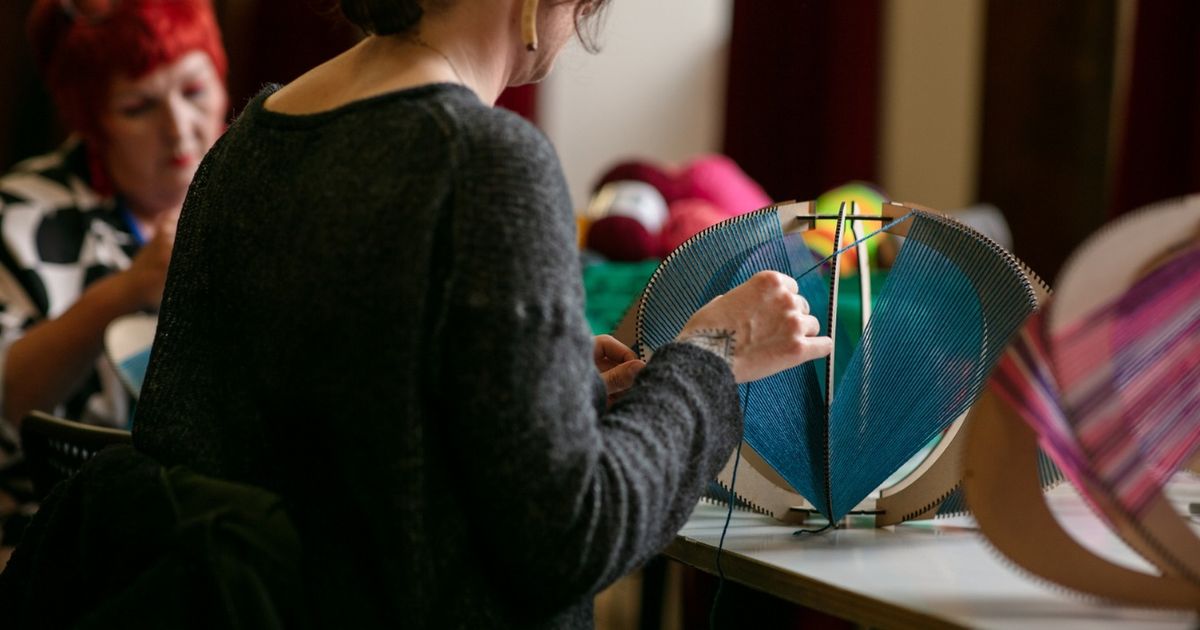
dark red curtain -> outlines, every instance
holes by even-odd
[[[64,133],[60,128],[53,107],[33,61],[32,48],[26,37],[25,26],[28,13],[34,0],[4,0],[0,5],[0,87],[0,152],[0,174],[7,172],[12,165],[21,160],[51,150],[63,139]]]
[[[1117,0],[995,0],[987,4],[982,117],[977,198],[1001,208],[1013,233],[1014,253],[1051,284],[1068,253],[1105,221],[1109,196],[1111,105]]]
[[[535,124],[538,122],[537,87],[535,83],[507,89],[500,96],[496,104],[519,114]]]
[[[1200,191],[1200,4],[1191,0],[1138,0],[1135,36],[1125,116],[1121,124],[1111,209],[1115,215],[1164,198]]]
[[[339,16],[331,0],[252,0],[221,0],[215,3],[224,35],[230,62],[229,83],[230,101],[236,114],[267,83],[283,84],[291,81],[311,68],[339,54],[356,43],[360,37],[358,30]]]
[[[875,181],[876,173],[880,67],[881,0],[838,0],[834,2],[783,0],[734,0],[723,149],[776,200],[812,198],[827,189],[854,179]]]

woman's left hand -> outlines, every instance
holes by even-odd
[[[645,367],[645,362],[637,358],[632,350],[610,335],[599,335],[594,338],[594,361],[606,387],[609,405],[619,398],[625,391],[632,387],[635,377],[640,370]]]

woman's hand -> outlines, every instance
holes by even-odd
[[[798,292],[798,285],[792,277],[773,271],[762,271],[727,293],[714,299],[694,314],[684,326],[676,340],[707,348],[729,361],[736,381],[740,383],[764,378],[804,362],[829,355],[832,350],[831,337],[819,336],[819,321],[809,314],[809,304]]]
[[[595,364],[605,384],[608,396],[608,404],[610,405],[632,386],[636,375],[645,366],[645,362],[638,359],[632,350],[610,335],[599,335],[594,338],[594,358]]]
[[[129,268],[124,272],[130,296],[132,311],[140,310],[144,308],[157,309],[161,303],[168,268],[175,238],[178,213],[167,213],[154,226],[153,237],[135,256]]]

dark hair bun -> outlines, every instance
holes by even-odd
[[[417,24],[424,12],[417,0],[340,0],[340,7],[344,16],[350,21],[366,32],[381,35],[388,35],[405,32]]]

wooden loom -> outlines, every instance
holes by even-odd
[[[853,511],[874,514],[877,527],[918,518],[927,518],[936,514],[939,506],[960,484],[960,465],[965,441],[961,417],[950,425],[936,445],[915,470],[893,486],[881,490],[876,497],[866,499]],[[733,483],[737,457],[732,457],[718,476],[717,482],[728,494],[728,498],[748,508],[786,522],[802,522],[815,508],[747,444],[742,443],[739,457],[747,463],[736,471],[736,488]],[[880,215],[858,214],[852,205],[848,213],[845,204],[837,215],[815,216],[813,202],[789,202],[774,207],[784,234],[793,234],[813,229],[819,220],[836,220],[837,224],[834,242],[840,244],[844,225],[850,225],[858,241],[864,240],[864,222],[885,227],[886,232],[898,237],[905,237],[913,222],[896,220],[913,213],[943,217],[926,208],[909,204],[883,203]],[[616,337],[631,346],[639,337],[644,301],[639,299],[615,332]],[[1048,294],[1048,289],[1031,271],[993,242],[996,252],[1009,258],[1021,271],[1032,295],[1039,306]],[[871,296],[866,247],[857,247],[859,262],[864,324],[870,316]],[[836,308],[840,277],[837,266],[840,256],[832,257],[829,335],[836,335]],[[832,400],[834,356],[827,363],[827,406]],[[975,233],[977,238],[990,242],[986,237]],[[963,230],[974,231],[962,225]]]
[[[1033,460],[1039,444],[1039,433],[994,392],[985,392],[970,414],[967,434],[964,485],[980,530],[997,550],[1020,568],[1041,579],[1081,593],[1121,603],[1144,606],[1200,609],[1200,538],[1160,491],[1156,491],[1146,507],[1136,514],[1123,508],[1111,490],[1091,474],[1076,475],[1077,488],[1121,539],[1156,568],[1157,574],[1142,572],[1112,562],[1093,553],[1070,536],[1055,519],[1037,486]],[[1059,292],[1049,312],[1048,327],[1086,317],[1112,296],[1124,293],[1140,278],[1183,252],[1200,249],[1200,196],[1156,205],[1119,221],[1092,238],[1075,253],[1064,269]],[[1188,467],[1196,471],[1195,453]],[[1200,417],[1194,429],[1200,432]]]

